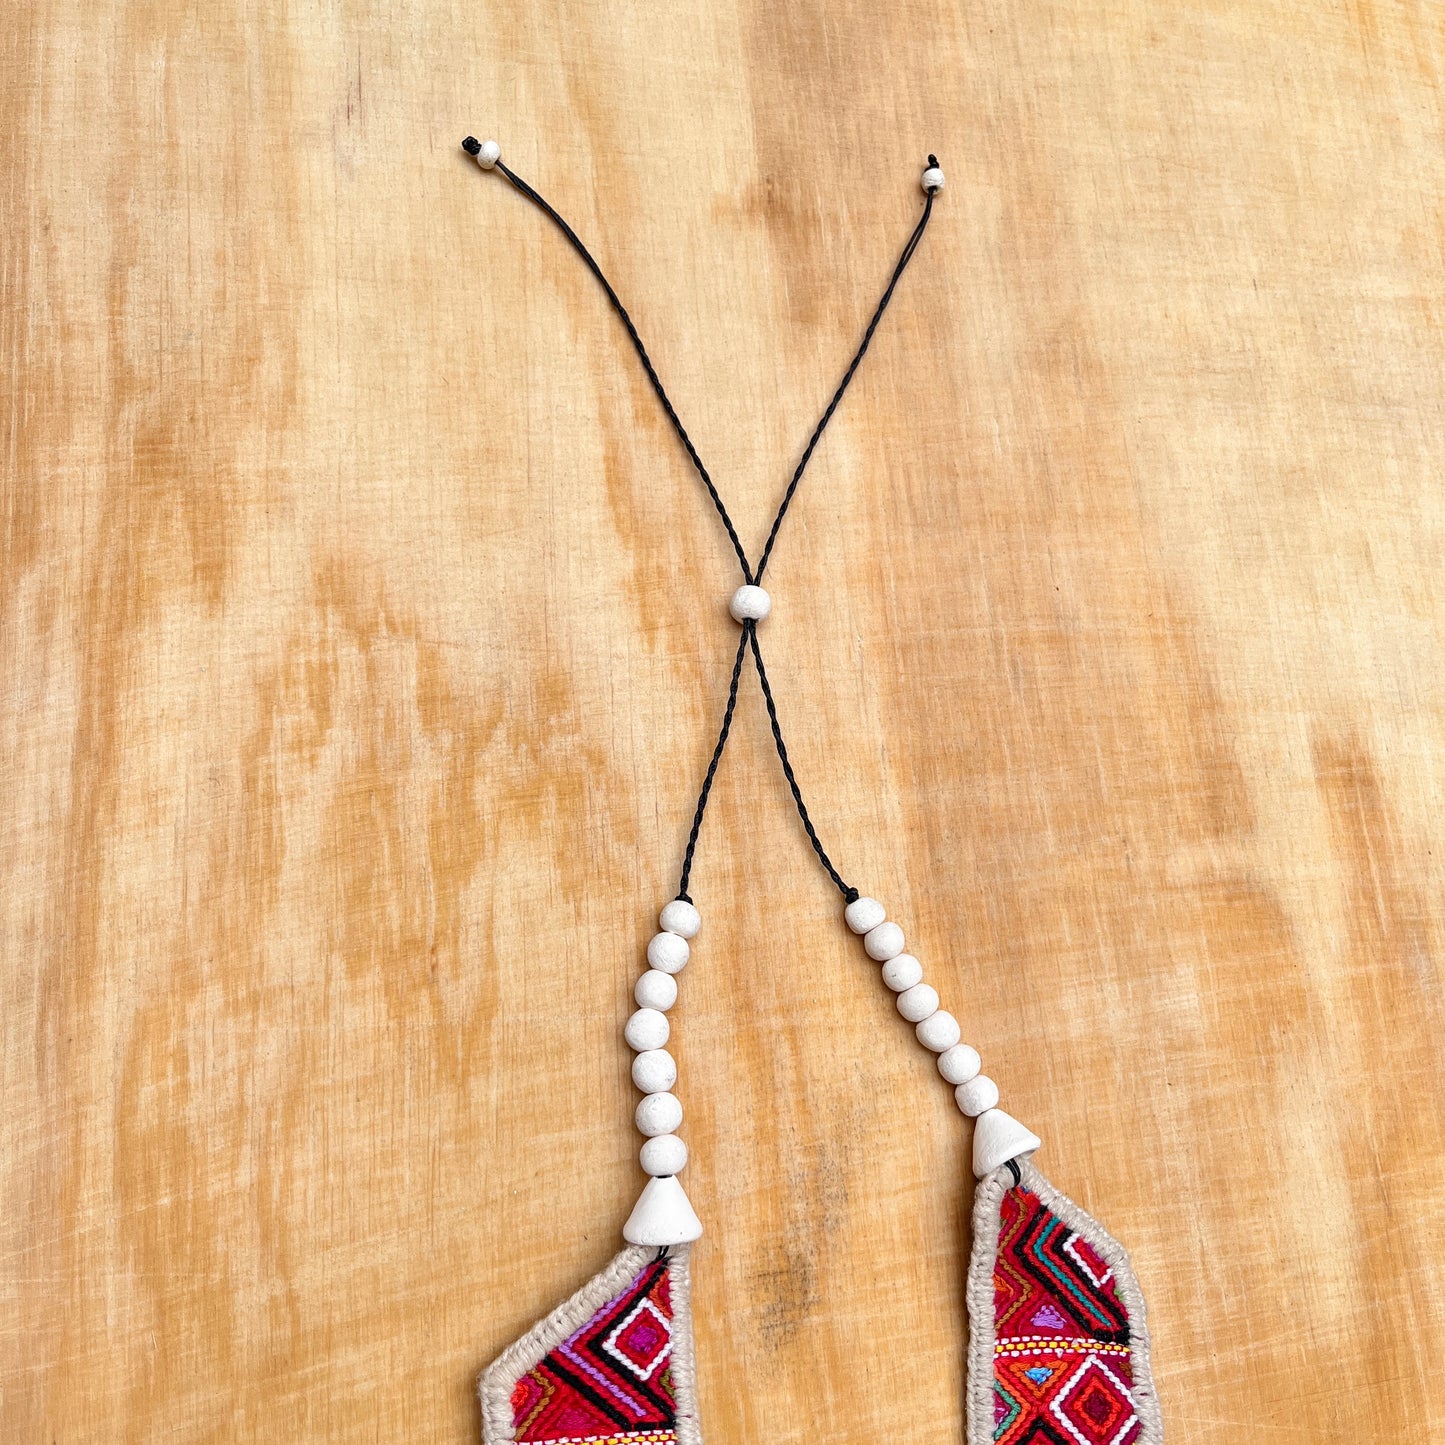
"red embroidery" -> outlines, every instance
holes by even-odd
[[[1109,1266],[1088,1241],[1053,1214],[1032,1191],[1016,1185],[1001,1199],[998,1250],[995,1265],[994,1441],[999,1445],[1131,1445],[1142,1429],[1133,1404],[1129,1322]]]
[[[518,1380],[510,1396],[517,1442],[586,1442],[590,1445],[674,1445],[677,1408],[672,1383],[672,1311],[668,1263],[651,1262],[590,1320]]]

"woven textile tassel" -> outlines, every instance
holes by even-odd
[[[995,1169],[978,1183],[974,1211],[974,1242],[968,1289],[971,1340],[968,1376],[968,1445],[1158,1445],[1164,1437],[1150,1371],[1144,1302],[1125,1251],[1096,1221],[1047,1182],[1027,1159]]]
[[[586,1286],[514,1344],[485,1372],[480,1383],[484,1442],[549,1442],[553,1445],[584,1440],[591,1445],[701,1445],[696,1408],[687,1246],[666,1250],[629,1246]]]

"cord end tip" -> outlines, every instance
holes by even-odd
[[[474,158],[483,169],[490,170],[499,162],[501,152],[498,143],[492,139],[481,143],[473,136],[468,135],[462,142],[462,147],[465,152]]]
[[[480,151],[480,143],[474,136],[468,135],[461,143],[464,151],[469,155],[475,157]]]

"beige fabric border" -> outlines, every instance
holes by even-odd
[[[970,1339],[966,1404],[968,1445],[993,1445],[994,1267],[997,1252],[1001,1198],[1014,1179],[1007,1164],[980,1181],[976,1189],[973,1220],[974,1240],[967,1287]],[[1145,1303],[1126,1251],[1096,1220],[1056,1188],[1026,1159],[1017,1162],[1023,1185],[1031,1190],[1069,1227],[1084,1237],[1110,1266],[1130,1321],[1131,1392],[1141,1427],[1138,1445],[1163,1445],[1163,1425],[1152,1376]]]

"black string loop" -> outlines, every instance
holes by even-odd
[[[492,164],[518,192],[542,210],[559,228],[602,287],[613,310],[619,315],[654,391],[720,517],[747,584],[759,585],[775,547],[781,527],[791,506],[805,470],[860,365],[906,267],[916,251],[931,216],[937,188],[926,188],[923,210],[900,255],[846,371],[808,439],[773,518],[756,570],[752,568],[727,507],[673,406],[632,319],[595,258],[565,219],[531,186],[498,158]],[[685,850],[677,899],[691,903],[688,887],[704,815],[733,723],[745,653],[751,647],[779,760],[811,847],[847,904],[857,900],[860,892],[845,882],[822,845],[809,814],[786,747],[770,682],[757,638],[755,621],[743,622],[722,722],[698,797]],[[463,142],[463,149],[475,158],[483,147],[470,135]],[[930,153],[927,165],[937,168],[937,158]]]

